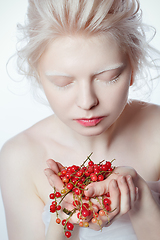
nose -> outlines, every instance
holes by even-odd
[[[78,87],[77,100],[77,105],[78,107],[83,109],[85,110],[89,110],[98,105],[99,101],[98,102],[98,98],[91,83],[89,83],[85,80],[81,82],[81,85],[80,83]]]

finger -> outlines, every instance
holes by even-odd
[[[118,187],[117,181],[113,179],[109,184],[109,189],[111,204],[111,211],[112,212],[108,213],[109,220],[107,224],[110,225],[111,223],[111,221],[112,223],[114,218],[114,221],[116,217],[119,213],[120,209],[120,191]]]
[[[130,191],[128,185],[126,181],[126,178],[123,176],[119,176],[117,180],[118,185],[121,195],[120,210],[121,215],[122,215],[128,212],[131,208],[130,193]]]
[[[95,230],[99,230],[101,225],[101,227],[102,227],[111,225],[113,221],[118,214],[119,213],[120,197],[120,193],[117,182],[113,179],[114,180],[111,180],[109,184],[109,188],[111,204],[111,211],[106,214],[102,215],[99,211],[99,215],[96,224],[97,225],[95,228],[95,226],[91,224],[90,228],[93,228]],[[102,205],[101,204],[100,209],[102,209]],[[100,223],[100,227],[99,225]]]
[[[129,189],[130,195],[130,204],[132,209],[134,205],[136,200],[137,192],[136,188],[134,184],[131,176],[129,175],[127,175],[126,178]]]
[[[56,163],[58,166],[60,172],[62,169],[64,169],[64,167],[61,163],[57,162]]]
[[[50,185],[53,187],[57,186],[56,187],[56,189],[60,191],[60,189],[61,191],[63,187],[63,183],[58,175],[53,172],[54,171],[49,168],[48,168],[44,170],[45,175],[46,175]]]
[[[60,164],[56,162],[52,159],[48,159],[46,162],[49,168],[55,172],[57,175],[60,170],[60,168],[59,168],[61,164]]]
[[[138,174],[137,173],[134,168],[127,166],[123,167],[116,167],[114,171],[115,174],[122,175],[124,176],[129,175],[134,179],[136,178]]]
[[[92,183],[87,186],[87,190],[84,191],[85,196],[90,197],[100,196],[105,194],[105,193],[109,191],[107,191],[108,189],[108,179],[104,179],[106,180],[100,182],[96,182]]]

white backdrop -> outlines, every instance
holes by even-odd
[[[16,26],[18,22],[23,22],[25,14],[27,7],[27,0],[0,0],[0,148],[2,147],[3,143],[13,136],[27,128],[36,122],[44,118],[52,113],[49,108],[35,101],[31,94],[29,92],[27,85],[22,83],[16,83],[10,79],[6,72],[6,65],[7,61],[11,55],[15,53],[16,37]],[[160,50],[160,15],[159,11],[160,7],[160,0],[140,0],[141,5],[144,15],[144,22],[148,23],[156,28],[157,34],[153,42],[153,46]],[[3,205],[2,200],[0,194],[0,240],[8,240],[6,228],[5,217]],[[155,103],[160,105],[160,83],[153,92],[150,98],[150,102]],[[11,66],[10,71],[13,70]]]

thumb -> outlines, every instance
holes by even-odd
[[[84,192],[85,196],[90,197],[100,196],[106,194],[108,191],[108,181],[106,178],[106,180],[99,182],[93,182],[87,186],[86,190]]]
[[[44,172],[47,178],[49,183],[52,187],[56,187],[57,190],[61,190],[63,187],[63,183],[58,175],[53,172],[54,171],[49,168],[48,168],[44,170]]]

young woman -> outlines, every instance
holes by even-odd
[[[21,133],[6,143],[1,151],[0,172],[2,194],[4,200],[9,238],[11,240],[23,239],[24,240],[65,239],[62,226],[56,224],[54,214],[50,218],[47,206],[49,194],[53,191],[53,184],[59,190],[63,185],[57,174],[61,164],[66,166],[75,164],[80,165],[89,153],[93,152],[92,158],[95,163],[103,159],[111,159],[116,158],[116,171],[106,180],[89,186],[86,196],[100,196],[109,190],[112,209],[117,208],[109,216],[111,224],[108,224],[108,218],[102,217],[103,227],[102,232],[92,224],[90,219],[90,228],[81,228],[78,236],[79,229],[76,223],[77,219],[73,217],[72,221],[76,226],[71,239],[129,239],[158,240],[160,233],[159,225],[160,219],[160,148],[160,129],[159,125],[160,115],[159,106],[136,101],[128,102],[128,95],[129,87],[137,81],[143,67],[147,68],[150,64],[148,60],[148,53],[151,48],[146,41],[139,9],[139,2],[135,0],[123,0],[119,1],[109,0],[98,1],[94,0],[49,0],[43,1],[29,0],[28,15],[28,21],[22,29],[27,43],[18,52],[18,65],[21,71],[32,80],[36,80],[44,91],[54,114]],[[49,219],[49,224],[46,230],[42,218],[46,224]],[[70,207],[69,199],[64,203]],[[44,168],[48,178],[44,175]]]

